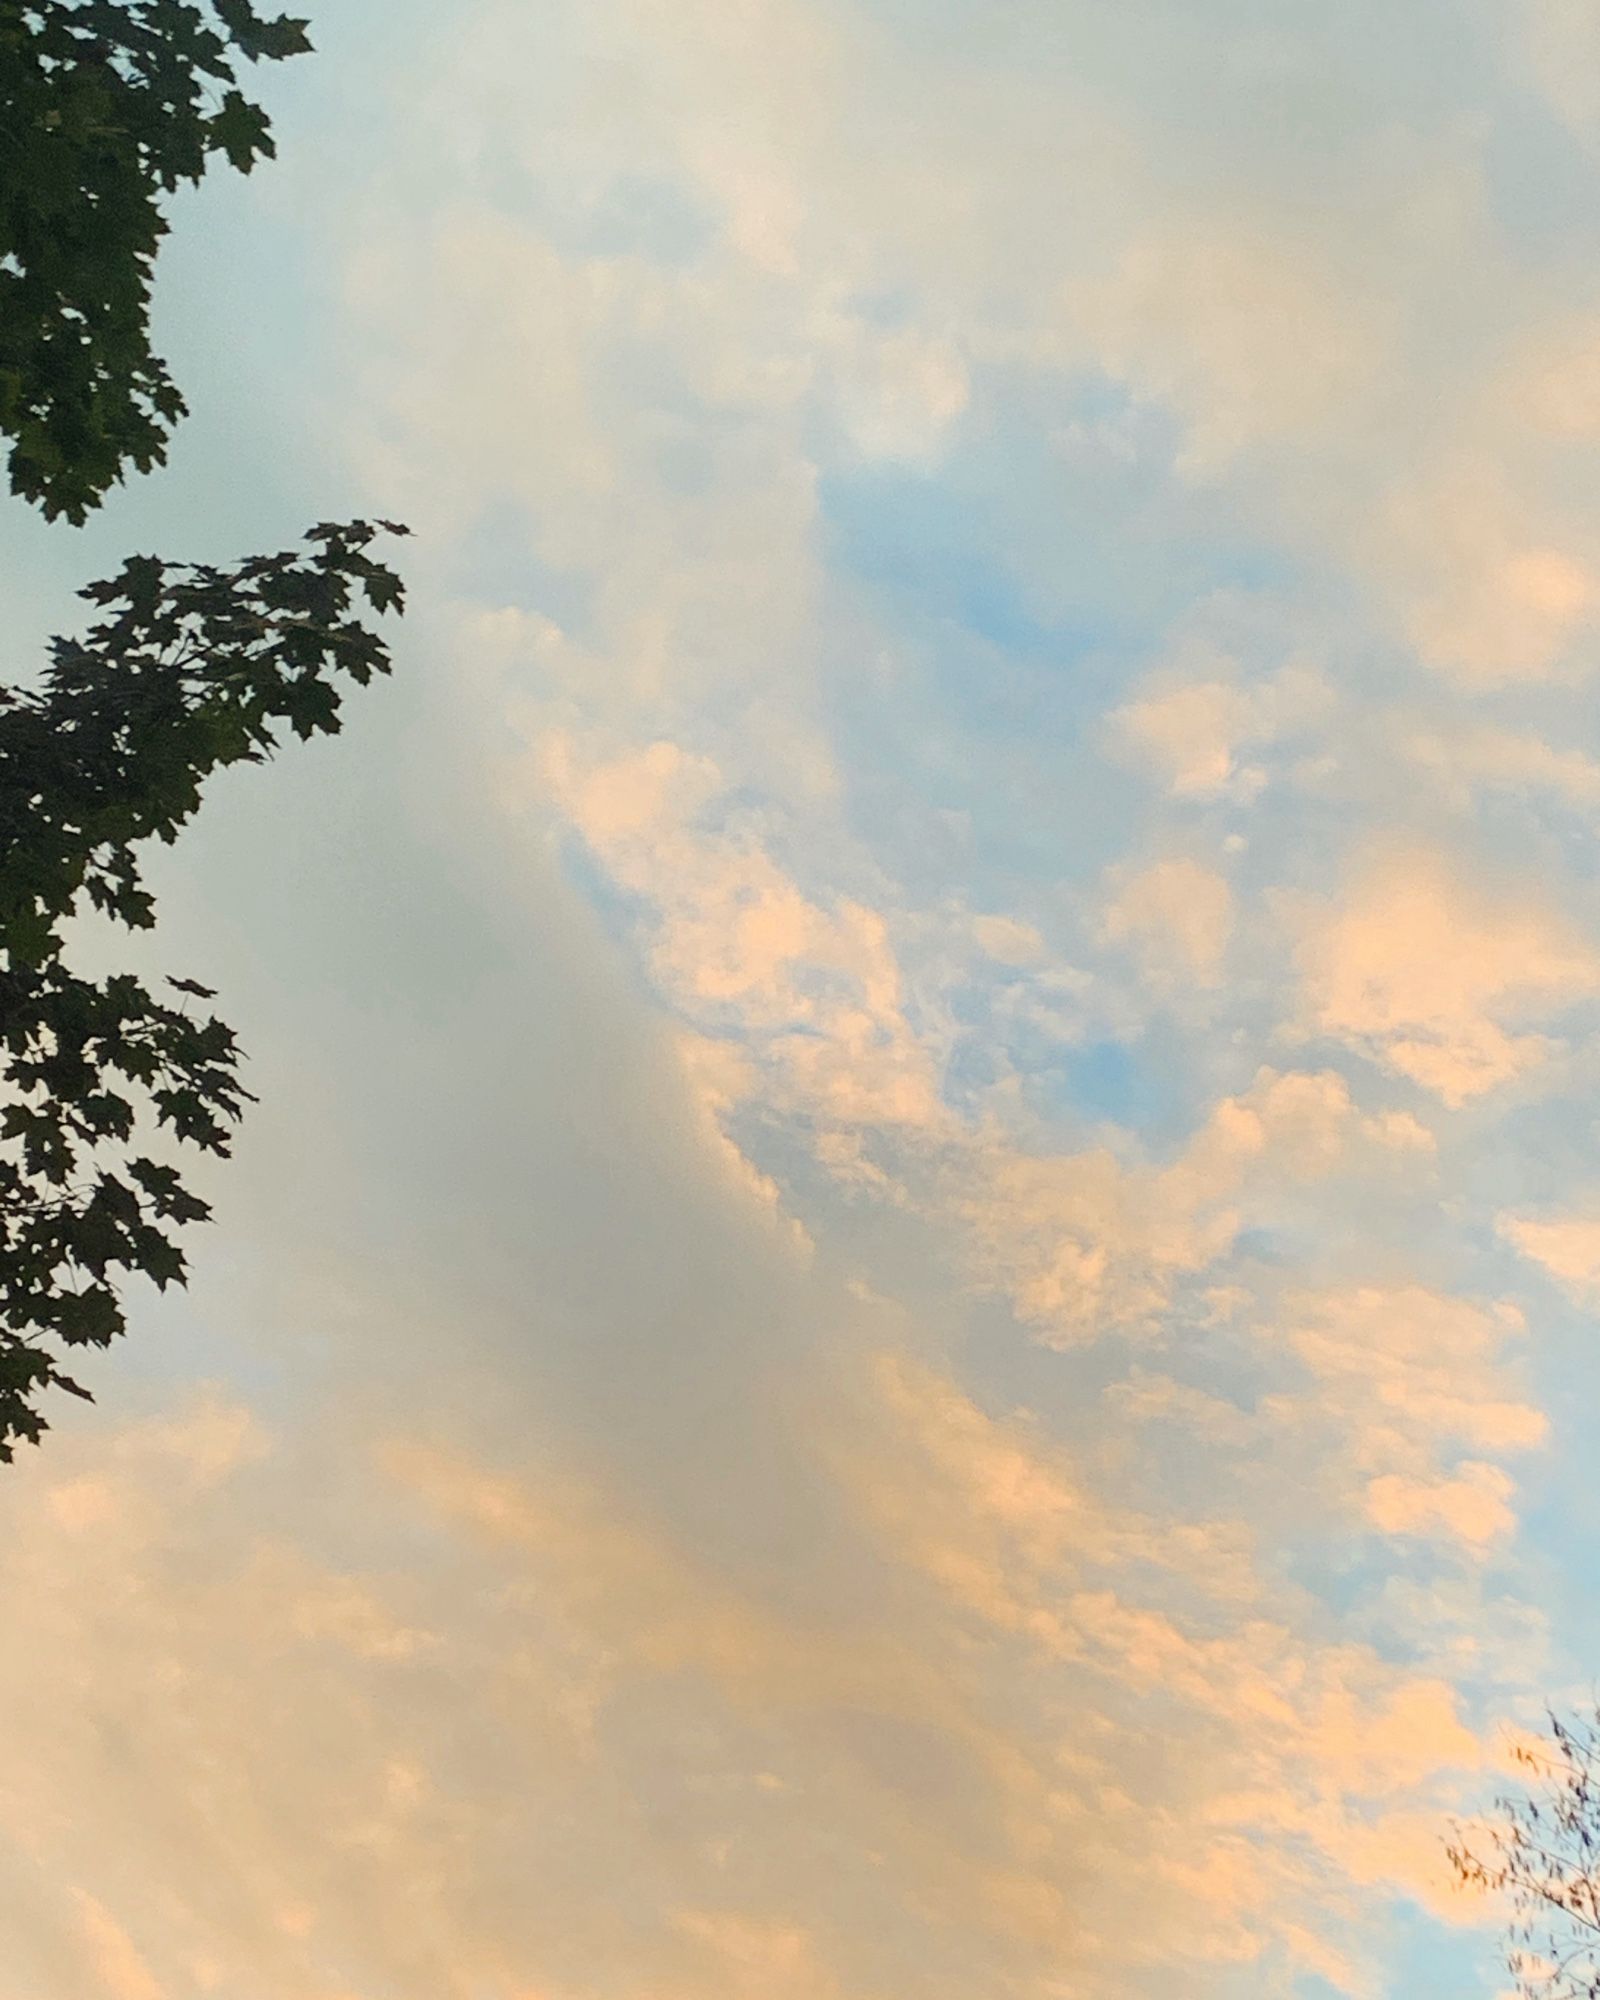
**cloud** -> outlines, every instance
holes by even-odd
[[[1328,1498],[1386,1534],[1455,1538],[1469,1550],[1481,1550],[1513,1532],[1515,1483],[1502,1468],[1477,1454],[1516,1455],[1544,1444],[1548,1426],[1543,1412],[1520,1394],[1511,1346],[1526,1330],[1515,1307],[1491,1307],[1410,1284],[1291,1295],[1283,1304],[1283,1325],[1270,1336],[1285,1341],[1311,1379],[1305,1392],[1274,1395],[1267,1406],[1300,1448],[1309,1434],[1325,1441],[1319,1476]]]
[[[1432,721],[1412,724],[1400,737],[1400,752],[1413,771],[1426,773],[1459,813],[1470,813],[1482,792],[1493,792],[1509,800],[1527,802],[1546,792],[1587,815],[1600,806],[1600,762],[1581,750],[1560,747],[1538,736],[1489,726]]]
[[[1525,1256],[1543,1267],[1571,1296],[1584,1303],[1600,1291],[1600,1219],[1583,1214],[1543,1218],[1503,1214],[1496,1220],[1499,1233]]]
[[[971,1609],[1018,1634],[1050,1629],[1042,1582],[1144,1564],[1181,1571],[1189,1583],[1232,1601],[1248,1601],[1257,1591],[1246,1528],[1236,1521],[1187,1526],[1106,1504],[1060,1450],[1023,1417],[1006,1421],[984,1411],[948,1377],[906,1355],[887,1352],[875,1358],[871,1379],[893,1448],[872,1472],[862,1459],[844,1467],[874,1528],[892,1539],[898,1559],[911,1561]]]
[[[542,753],[552,789],[590,845],[627,889],[654,902],[658,913],[654,958],[657,975],[698,1024],[751,1037],[767,1081],[833,1126],[936,1129],[942,1121],[934,1062],[906,1016],[901,972],[884,916],[854,898],[840,897],[827,907],[808,897],[768,853],[761,826],[729,811],[727,789],[714,765],[663,743],[580,772],[566,738],[556,735]]]
[[[458,1979],[560,1997],[593,1975],[674,1996],[896,1992],[909,1973],[932,1995],[963,1992],[972,1955],[1040,1994],[1068,1939],[1087,1993],[1120,1992],[1128,1969],[1115,1918],[1133,1883],[1156,1871],[1167,1891],[1140,1940],[1140,1965],[1234,1963],[1335,1948],[1327,1911],[1340,1879],[1410,1881],[1354,1838],[1373,1810],[1413,1813],[1443,1773],[1473,1769],[1482,1754],[1448,1687],[1354,1644],[1298,1632],[1243,1523],[1127,1507],[1032,1418],[989,1413],[946,1372],[899,1349],[864,1358],[841,1347],[804,1413],[807,1468],[834,1492],[834,1543],[818,1594],[778,1552],[742,1570],[594,1465],[521,1451],[510,1469],[457,1444],[329,1432],[319,1445],[271,1443],[218,1475],[198,1516],[167,1475],[187,1458],[194,1418],[81,1434],[52,1468],[30,1462],[6,1497],[15,1567],[40,1604],[28,1641],[0,1649],[0,1694],[28,1731],[9,1771],[14,1813],[46,1871],[80,1881],[83,1931],[117,2000],[190,1983],[247,1996],[385,1984],[419,2000]],[[121,1533],[40,1498],[73,1488],[109,1461]],[[38,1902],[23,1937],[50,1935],[49,1903]],[[338,1546],[385,1552],[358,1568]]]
[[[1508,488],[1499,474],[1483,464],[1471,462],[1441,466],[1430,484],[1407,484],[1386,522],[1389,556],[1403,575],[1405,629],[1422,660],[1480,687],[1541,677],[1563,664],[1575,642],[1590,629],[1597,584],[1577,536],[1547,541],[1539,509]]]
[[[1522,0],[1518,12],[1525,56],[1534,78],[1562,119],[1587,143],[1593,143],[1600,123],[1600,37],[1592,14],[1577,0]]]
[[[1256,684],[1241,681],[1236,663],[1224,653],[1189,647],[1139,688],[1133,701],[1115,711],[1110,720],[1112,740],[1125,755],[1154,771],[1176,799],[1224,798],[1248,804],[1267,781],[1261,766],[1239,762],[1242,751],[1263,749],[1317,721],[1328,706],[1329,692],[1324,678],[1309,667],[1291,666]]]
[[[970,978],[967,960],[918,962],[915,925],[845,897],[820,901],[771,857],[783,825],[732,807],[728,785],[712,761],[665,741],[589,762],[558,732],[538,751],[551,793],[620,887],[646,904],[654,975],[701,1037],[725,1039],[729,1054],[695,1061],[715,1082],[705,1104],[728,1147],[742,1105],[799,1122],[815,1157],[840,1179],[922,1214],[960,1218],[968,1268],[1009,1295],[1024,1323],[1069,1344],[1160,1313],[1178,1282],[1203,1270],[1231,1247],[1254,1200],[1268,1203],[1280,1188],[1342,1172],[1347,1160],[1371,1152],[1397,1163],[1430,1153],[1432,1138],[1408,1111],[1361,1114],[1338,1076],[1262,1071],[1248,1090],[1216,1103],[1184,1153],[1164,1168],[1132,1166],[1109,1151],[1045,1152],[1007,1132],[1000,1100],[963,1113],[940,1085],[952,1048],[953,986]],[[1136,947],[1152,994],[1216,980],[1233,915],[1227,881],[1184,858],[1118,876],[1101,922],[1110,938]],[[971,926],[981,948],[1037,961],[1044,945],[1033,926],[988,915]],[[771,1202],[771,1179],[746,1161],[745,1179]]]
[[[702,1947],[722,1975],[724,1990],[754,2000],[791,1995],[797,2000],[821,2000],[838,1991],[837,1983],[817,1964],[811,1942],[803,1928],[782,1924],[755,1922],[735,1914],[690,1910],[679,1912],[674,1920],[678,1929]]]
[[[1382,1475],[1369,1482],[1366,1491],[1367,1512],[1375,1525],[1388,1534],[1418,1534],[1441,1528],[1475,1549],[1509,1536],[1515,1528],[1515,1516],[1508,1502],[1516,1490],[1515,1483],[1500,1467],[1465,1460],[1453,1477],[1414,1481],[1395,1474]]]
[[[108,2000],[162,2000],[162,1990],[126,1932],[104,1906],[84,1891],[74,1894],[86,1939],[100,1986]]]
[[[1229,1251],[1254,1214],[1267,1217],[1286,1188],[1315,1184],[1358,1163],[1367,1171],[1409,1171],[1430,1152],[1429,1134],[1407,1115],[1362,1116],[1342,1079],[1331,1073],[1279,1073],[1264,1067],[1246,1091],[1216,1101],[1180,1153],[1166,1165],[1128,1164],[1106,1147],[1075,1154],[1040,1155],[990,1137],[972,1153],[964,1211],[974,1235],[977,1270],[1008,1293],[1020,1319],[1052,1345],[1072,1346],[1114,1330],[1151,1326],[1183,1282],[1206,1271]]]
[[[1026,965],[1045,957],[1045,947],[1038,931],[1033,925],[1005,915],[978,915],[973,922],[974,933],[983,950],[1004,965]]]
[[[1114,1788],[1120,1756],[1130,1756],[1143,1784],[1165,1790],[1131,1747],[1143,1730],[1157,1725],[1169,1750],[1182,1741],[1188,1781],[1154,1813],[1149,1790],[1121,1816],[1109,1791],[1092,1819],[1112,1855],[1155,1871],[1168,1885],[1191,1950],[1201,1958],[1259,1960],[1272,1941],[1299,1956],[1335,1948],[1325,1923],[1340,1890],[1308,1864],[1307,1850],[1359,1882],[1385,1880],[1411,1894],[1437,1895],[1440,1868],[1419,1835],[1429,1819],[1408,1802],[1447,1772],[1474,1772],[1487,1754],[1446,1681],[1402,1669],[1358,1645],[1308,1640],[1272,1616],[1272,1585],[1255,1563],[1254,1537],[1241,1521],[1175,1521],[1107,1503],[1027,1419],[983,1412],[949,1380],[901,1356],[885,1355],[874,1376],[889,1423],[854,1441],[844,1463],[874,1531],[925,1575],[963,1621],[976,1619],[1004,1645],[1037,1656],[1039,1675],[1068,1676],[1071,1713],[1101,1715],[1072,1753]],[[1080,1781],[1073,1824],[1093,1787]],[[1018,1692],[1034,1683],[1016,1666],[1011,1683]],[[1316,1881],[1317,1914],[1305,1901]]]
[[[1430,1091],[1453,1109],[1528,1072],[1546,1058],[1552,1044],[1530,1024],[1549,1020],[1597,989],[1600,967],[1592,946],[1537,896],[1498,894],[1469,883],[1439,856],[1418,851],[1393,853],[1370,864],[1354,878],[1341,901],[1309,919],[1299,951],[1307,1025],[1353,1046]]]
[[[1218,983],[1233,922],[1233,897],[1227,879],[1188,857],[1174,857],[1114,880],[1103,918],[1105,936],[1114,944],[1130,944],[1141,956],[1153,980],[1164,984],[1213,986]]]
[[[120,1428],[96,1412],[0,1494],[23,1616],[0,1645],[0,1701],[20,1741],[0,1903],[23,1911],[25,2000],[71,2000],[93,1985],[78,1886],[164,1993],[736,1999],[1283,1993],[1392,1987],[1415,1959],[1473,1991],[1427,1830],[1497,1778],[1492,1723],[1571,1673],[1571,1529],[1516,1480],[1548,1435],[1536,1380],[1551,1305],[1493,1298],[1503,1239],[1587,1296],[1583,1201],[1536,1208],[1593,1121],[1578,1041],[1596,972],[1582,911],[1600,746],[1580,688],[1595,613],[1592,318],[1564,160],[1502,21],[1471,4],[1446,75],[1429,11],[1355,1],[1271,23],[1235,1],[1149,13],[1068,3],[913,10],[780,0],[499,1],[323,58],[335,110],[285,145],[285,240],[337,249],[216,273],[185,296],[314,297],[340,263],[342,359],[318,375],[281,308],[274,454],[317,380],[332,482],[412,515],[413,615],[387,718],[166,859],[198,964],[219,960],[263,1075],[234,1196],[186,1319],[172,1301],[114,1389],[160,1417]],[[234,1386],[175,1409],[166,1376],[213,1364]],[[236,480],[264,546],[282,468]]]
[[[1341,288],[1330,263],[1267,222],[1253,230],[1246,214],[1228,217],[1213,210],[1172,219],[1124,248],[1115,273],[1101,285],[1074,289],[1071,309],[1089,332],[1103,366],[1178,409],[1187,425],[1179,466],[1192,476],[1213,475],[1241,452],[1291,433],[1320,429],[1342,409],[1369,398],[1388,354],[1380,307]]]

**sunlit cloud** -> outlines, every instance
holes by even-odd
[[[241,225],[276,247],[173,298],[193,334],[218,296],[300,360],[230,359],[283,436],[315,382],[328,482],[417,527],[403,670],[322,764],[281,761],[171,859],[168,900],[187,961],[226,969],[261,1088],[187,1306],[165,1300],[0,1494],[9,1603],[0,1648],[0,1910],[17,2000],[930,2000],[1496,1993],[1482,1911],[1449,1892],[1443,1833],[1504,1779],[1507,1724],[1590,1671],[1582,1516],[1600,1244],[1592,1194],[1600,945],[1593,914],[1596,361],[1589,212],[1600,48],[1574,6],[1350,7],[1279,19],[1228,0],[1186,9],[627,0],[539,9],[475,0],[444,24],[353,9]],[[221,393],[192,422],[231,466]]]

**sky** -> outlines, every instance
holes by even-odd
[[[281,157],[179,199],[158,282],[158,337],[193,405],[166,469],[128,485],[81,531],[5,514],[6,672],[80,618],[73,591],[135,550],[222,561],[354,513],[408,521],[395,678],[351,702],[345,734],[214,780],[195,828],[151,866],[163,924],[119,953],[218,986],[260,1097],[231,1161],[196,1175],[217,1206],[185,1296],[130,1295],[132,1331],[0,1483],[0,2000],[1493,2000],[1505,1990],[1493,1910],[1453,1890],[1444,1841],[1511,1780],[1516,1742],[1600,1678],[1600,1358],[1600,719],[1600,16],[1580,0],[454,0],[325,0],[311,57],[261,79]]]

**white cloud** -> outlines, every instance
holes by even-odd
[[[1375,861],[1354,879],[1340,902],[1308,919],[1300,951],[1307,1024],[1318,1032],[1338,1037],[1456,1107],[1535,1068],[1549,1052],[1550,1040],[1534,1028],[1600,988],[1600,961],[1591,945],[1536,895],[1497,895],[1467,881],[1436,854],[1397,851]]]
[[[1397,736],[1401,756],[1412,772],[1426,775],[1459,814],[1470,814],[1481,793],[1490,792],[1518,801],[1534,801],[1542,794],[1551,794],[1573,809],[1592,814],[1600,805],[1600,761],[1580,749],[1559,746],[1537,735],[1471,723],[1449,723],[1438,720],[1402,722]]]
[[[1286,1188],[1318,1184],[1356,1166],[1367,1175],[1411,1171],[1431,1153],[1428,1135],[1411,1120],[1361,1115],[1342,1079],[1330,1073],[1279,1073],[1263,1068],[1247,1091],[1217,1101],[1181,1152],[1166,1165],[1129,1164],[1104,1147],[1081,1153],[1040,1155],[991,1137],[975,1148],[965,1176],[965,1219],[973,1234],[975,1269],[1009,1296],[1020,1319],[1049,1344],[1071,1347],[1116,1330],[1152,1326],[1185,1281],[1198,1278],[1230,1250],[1253,1214],[1269,1215]]]
[[[1600,1218],[1582,1213],[1550,1218],[1502,1214],[1496,1223],[1500,1234],[1526,1256],[1540,1265],[1570,1294],[1584,1303],[1600,1294]]]
[[[1188,856],[1161,860],[1133,873],[1121,871],[1113,878],[1103,917],[1104,934],[1111,943],[1133,945],[1156,983],[1172,986],[1188,983],[1214,987],[1219,981],[1233,922],[1233,897],[1227,879]]]
[[[1453,1537],[1474,1552],[1508,1536],[1515,1527],[1513,1479],[1484,1453],[1507,1457],[1536,1448],[1548,1437],[1545,1415],[1523,1395],[1509,1349],[1524,1330],[1518,1313],[1412,1285],[1294,1295],[1283,1304],[1283,1325],[1268,1336],[1285,1342],[1311,1377],[1308,1390],[1270,1398],[1268,1409],[1303,1450],[1307,1436],[1322,1438],[1318,1476],[1329,1497],[1386,1534]]]
[[[1100,286],[1072,286],[1068,309],[1086,328],[1103,366],[1180,411],[1188,428],[1179,464],[1195,476],[1214,475],[1249,447],[1329,425],[1352,404],[1367,400],[1389,356],[1382,303],[1344,288],[1326,258],[1269,222],[1252,231],[1247,219],[1211,211],[1177,216],[1127,246],[1112,277]]]
[[[1388,1534],[1418,1534],[1440,1527],[1476,1549],[1507,1536],[1515,1529],[1515,1516],[1508,1502],[1516,1490],[1515,1483],[1501,1468],[1468,1460],[1451,1476],[1418,1481],[1398,1474],[1379,1475],[1366,1488],[1366,1508],[1373,1523]]]
[[[1405,630],[1423,662],[1458,675],[1470,685],[1485,686],[1544,677],[1566,660],[1574,643],[1590,630],[1597,580],[1585,557],[1588,532],[1545,523],[1540,508],[1509,488],[1497,469],[1467,456],[1441,466],[1430,480],[1408,481],[1382,516],[1383,566],[1395,572]]]

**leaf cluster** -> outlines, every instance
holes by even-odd
[[[1462,1885],[1501,1897],[1509,1904],[1507,1963],[1521,2000],[1600,2000],[1600,1710],[1571,1722],[1549,1715],[1546,1747],[1518,1746],[1513,1755],[1529,1775],[1526,1793],[1497,1799],[1485,1846],[1475,1847],[1460,1833],[1447,1854]]]
[[[149,314],[154,258],[167,228],[162,201],[184,182],[197,183],[217,152],[242,172],[274,150],[266,115],[238,88],[236,63],[284,59],[310,49],[305,20],[264,16],[244,0],[0,0],[0,433],[9,439],[10,489],[54,517],[80,523],[130,464],[144,472],[165,461],[168,433],[185,412],[184,400],[149,341]]]
[[[85,904],[134,929],[155,921],[135,850],[152,836],[170,844],[199,806],[204,781],[221,766],[267,760],[285,727],[300,739],[339,731],[342,682],[363,685],[390,668],[386,646],[367,616],[402,608],[401,580],[368,551],[378,532],[405,533],[391,522],[315,526],[301,550],[249,558],[228,569],[132,557],[116,576],[80,592],[103,614],[81,638],[52,640],[49,666],[38,691],[0,690],[0,1461],[46,1427],[33,1402],[50,1385],[86,1394],[60,1367],[63,1349],[106,1344],[125,1329],[116,1276],[141,1272],[163,1287],[186,1276],[174,1229],[209,1213],[171,1165],[146,1149],[154,1137],[224,1155],[248,1093],[238,1079],[240,1052],[231,1028],[186,1006],[214,996],[191,980],[168,980],[176,999],[159,997],[128,974],[93,981],[63,963],[63,925]]]

